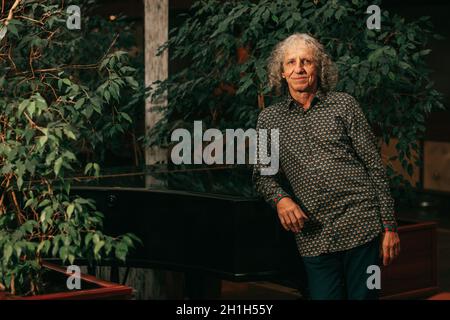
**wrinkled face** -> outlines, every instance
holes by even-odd
[[[313,92],[316,90],[318,81],[317,72],[317,66],[314,57],[314,50],[302,42],[294,43],[286,49],[283,64],[283,68],[282,77],[286,79],[291,96],[294,92]]]

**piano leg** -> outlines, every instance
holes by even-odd
[[[185,298],[185,292],[184,274],[181,272],[167,271],[163,271],[164,277],[164,282],[165,298],[170,300],[174,299],[181,300]]]
[[[89,275],[97,276],[96,271],[96,266],[94,265],[88,265],[87,267],[87,271]]]
[[[119,274],[119,268],[118,266],[112,265],[110,271],[110,281],[116,283],[120,283]]]

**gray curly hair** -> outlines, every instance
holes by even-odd
[[[300,33],[295,33],[277,44],[272,51],[267,64],[268,70],[269,88],[275,88],[278,92],[286,87],[286,82],[281,76],[283,69],[283,62],[286,49],[294,43],[301,41],[314,50],[315,58],[315,62],[318,68],[318,87],[321,91],[326,92],[333,90],[336,85],[338,78],[338,72],[335,64],[327,54],[324,49],[323,45],[317,40],[308,34]]]

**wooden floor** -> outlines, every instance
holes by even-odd
[[[296,300],[301,299],[301,297],[296,289],[286,287],[272,283],[268,282],[258,282],[236,283],[226,281],[222,281],[222,290],[221,299],[234,299],[238,300],[242,299],[257,300]]]

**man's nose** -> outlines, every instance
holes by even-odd
[[[305,70],[303,64],[300,62],[298,62],[295,67],[294,70],[295,73],[303,73]]]

